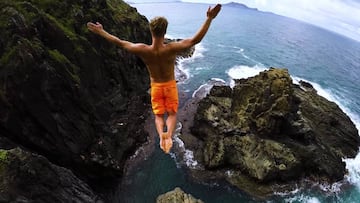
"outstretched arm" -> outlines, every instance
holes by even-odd
[[[210,26],[213,19],[217,16],[221,9],[221,4],[217,4],[216,6],[212,8],[210,7],[208,8],[207,13],[207,17],[205,21],[198,31],[197,32],[192,38],[182,40],[177,43],[176,48],[181,50],[189,48],[200,42],[203,38],[207,32]]]
[[[87,25],[88,29],[92,32],[101,36],[110,42],[115,44],[123,48],[124,48],[130,52],[137,54],[141,52],[143,49],[145,45],[143,44],[137,44],[124,40],[122,40],[115,36],[111,34],[104,30],[102,25],[98,22],[95,24],[91,22],[88,22]]]

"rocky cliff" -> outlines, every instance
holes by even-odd
[[[22,150],[19,148],[15,148],[10,150],[0,150],[0,167],[1,171],[0,176],[0,186],[1,192],[0,201],[3,202],[97,202],[95,201],[102,202],[100,198],[96,195],[94,193],[89,186],[78,178],[69,170],[65,168],[57,166],[51,163],[44,157],[40,155]]]
[[[180,121],[184,124],[180,138],[184,141],[186,148],[193,150],[196,160],[200,163],[192,172],[198,179],[225,179],[242,190],[258,197],[270,196],[275,191],[290,188],[284,186],[293,181],[298,181],[304,178],[329,182],[341,180],[346,172],[343,157],[354,157],[358,152],[360,140],[356,127],[345,113],[335,104],[318,95],[310,83],[302,82],[298,85],[293,84],[287,69],[271,69],[251,78],[237,80],[234,89],[227,86],[214,86],[206,97],[197,102],[192,100],[180,113]]]
[[[78,182],[85,181],[92,188],[98,189],[109,186],[109,182],[117,182],[122,175],[124,162],[136,149],[142,143],[146,141],[147,136],[142,127],[149,108],[149,97],[147,93],[149,81],[146,69],[140,59],[87,31],[86,25],[88,21],[101,22],[106,30],[120,37],[136,42],[150,43],[151,39],[147,19],[121,0],[95,0],[87,1],[81,0],[71,1],[1,0],[0,6],[0,148],[5,149],[20,147],[24,152],[10,152],[9,159],[13,159],[17,164],[6,165],[12,160],[2,162],[0,168],[10,168],[28,164],[29,156],[41,160],[45,168],[61,176],[69,174]],[[4,201],[14,201],[13,196],[4,194],[6,185],[3,177],[0,190]],[[84,186],[71,191],[75,193],[84,191],[86,198],[93,199],[92,193]],[[18,195],[30,201],[32,197],[24,187]],[[21,173],[24,182],[20,185],[31,184],[33,175],[26,179],[27,173]],[[65,167],[71,171],[58,172],[58,167]],[[6,176],[5,170],[0,170],[0,177]],[[22,157],[23,154],[35,154]],[[57,195],[53,189],[51,195]]]
[[[186,194],[184,191],[177,187],[172,191],[170,191],[157,197],[156,202],[157,203],[170,203],[168,202],[175,203],[203,203],[203,201],[195,198],[190,194]]]

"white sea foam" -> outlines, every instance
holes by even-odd
[[[262,71],[267,70],[267,68],[261,64],[258,64],[252,67],[243,65],[238,65],[231,68],[226,72],[232,79],[240,79],[245,78],[252,77],[258,74]],[[235,86],[234,80],[231,80],[230,82],[230,86],[233,87]]]
[[[355,125],[359,132],[360,130],[360,116],[354,113],[348,108],[343,104],[347,104],[349,102],[344,98],[342,98],[332,91],[333,90],[326,89],[322,87],[318,84],[314,82],[309,81],[295,76],[292,76],[293,81],[295,84],[299,84],[299,81],[302,80],[311,84],[316,90],[319,95],[325,98],[330,101],[334,102],[348,115]]]
[[[181,58],[177,60],[177,66],[175,70],[175,74],[176,80],[180,82],[181,83],[186,83],[188,78],[190,78],[191,74],[187,66],[188,63],[192,63],[196,59],[204,57],[204,54],[202,54],[208,50],[202,45],[204,44],[200,43],[195,45],[195,50],[192,56],[187,58]],[[181,39],[184,37],[180,37],[172,35],[167,34],[166,33],[165,38],[174,39]]]
[[[314,197],[307,196],[303,194],[299,195],[289,198],[286,198],[285,201],[286,202],[292,203],[293,202],[311,203],[320,203],[320,200],[318,198]]]
[[[208,50],[202,45],[204,44],[200,43],[195,45],[195,50],[192,56],[191,57],[182,59],[183,62],[193,62],[195,59],[204,57],[204,54],[202,54]]]
[[[244,58],[248,59],[254,62],[258,62],[256,61],[245,54],[245,50],[242,48],[240,48],[235,52],[241,54]]]
[[[301,191],[297,188],[289,192],[275,192],[274,194],[279,196],[283,196],[284,198],[284,196],[295,195],[299,193]]]
[[[175,77],[177,81],[181,82],[185,82],[190,76],[189,68],[188,70],[186,67],[186,65],[184,65],[184,59],[180,59],[180,61],[179,59],[176,67],[175,70]]]
[[[236,49],[238,49],[234,52],[238,53],[243,57],[248,60],[256,64],[259,64],[260,66],[264,66],[263,64],[247,55],[245,52],[245,49],[238,47],[232,47]]]
[[[360,153],[353,159],[344,159],[344,161],[346,164],[346,169],[347,169],[349,173],[345,176],[346,180],[350,182],[349,183],[356,185],[359,191],[360,191]]]
[[[274,194],[279,196],[284,197],[285,202],[290,203],[296,202],[309,203],[320,203],[320,201],[318,198],[309,196],[309,195],[302,193],[302,191],[298,188],[297,188],[292,191],[288,192],[275,192]]]
[[[185,149],[184,160],[185,158],[185,163],[188,167],[192,168],[196,168],[198,165],[198,163],[195,159],[194,161],[194,156],[192,151],[187,149]]]
[[[322,191],[333,194],[337,194],[337,193],[341,192],[341,187],[343,184],[343,182],[336,182],[332,184],[322,183],[323,184],[318,184],[319,187]]]
[[[195,50],[192,56],[187,58],[182,58],[177,61],[177,69],[179,70],[176,70],[175,75],[177,80],[183,83],[186,83],[188,78],[190,78],[191,74],[188,67],[187,68],[187,64],[194,62],[197,58],[201,58],[204,57],[203,52],[207,51],[206,50],[201,43],[200,43],[195,46]],[[185,77],[182,75],[185,74]]]
[[[211,78],[208,82],[200,86],[198,89],[193,92],[192,97],[195,98],[203,98],[210,92],[211,88],[215,85],[225,85],[226,83],[223,79],[217,78]]]
[[[236,50],[234,52],[239,54],[243,57],[256,64],[261,64],[260,62],[250,57],[245,53],[245,49],[237,46],[227,46],[222,44],[218,44],[217,46],[223,48]]]
[[[265,66],[261,65],[256,65],[252,67],[243,65],[238,65],[231,68],[227,71],[227,74],[233,79],[238,79],[251,77],[256,75],[260,73],[259,72],[263,71],[267,69]]]
[[[202,168],[198,165],[200,164],[194,159],[194,155],[192,151],[188,149],[186,149],[184,143],[179,137],[182,126],[183,125],[179,122],[178,121],[174,136],[174,144],[175,142],[180,152],[183,156],[183,161],[187,167],[192,168],[190,169],[195,169]],[[171,155],[176,161],[176,155],[173,153]]]

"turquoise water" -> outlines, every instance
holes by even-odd
[[[180,93],[182,100],[190,98],[195,90],[213,78],[220,79],[231,85],[233,78],[246,78],[270,67],[283,67],[288,69],[294,81],[305,80],[313,84],[319,94],[336,103],[347,113],[360,130],[360,43],[317,27],[291,19],[276,15],[252,10],[223,6],[222,11],[214,21],[208,33],[201,43],[196,46],[196,51],[193,58],[182,60],[179,66],[188,75],[188,79],[179,84]],[[124,190],[118,195],[122,202],[154,202],[157,196],[178,187],[198,198],[206,202],[256,202],[255,200],[234,188],[222,183],[207,185],[195,183],[187,177],[185,168],[177,164],[175,155],[164,155],[157,146],[155,152],[132,172]],[[355,158],[345,160],[349,173],[342,182],[331,185],[316,184],[312,187],[298,189],[286,194],[278,194],[267,202],[360,202],[360,155]],[[208,5],[204,4],[180,3],[153,3],[148,4],[133,4],[141,14],[145,15],[148,19],[159,15],[164,16],[169,20],[168,37],[173,38],[182,38],[191,37],[203,23]]]

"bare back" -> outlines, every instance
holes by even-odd
[[[171,47],[171,45],[167,44],[161,44],[157,45],[155,44],[151,44],[153,45],[148,45],[145,47],[143,47],[147,50],[140,56],[146,65],[150,75],[151,82],[167,82],[175,79],[174,72],[174,68],[176,57],[176,53]]]

